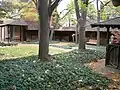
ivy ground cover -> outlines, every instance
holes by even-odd
[[[67,53],[59,54],[52,56],[52,61],[48,62],[44,62],[39,60],[36,55],[37,55],[37,48],[33,47],[34,48],[19,47],[21,52],[20,56],[20,58],[18,53],[14,53],[16,52],[16,49],[12,48],[10,50],[6,49],[0,49],[3,52],[0,52],[1,57],[5,57],[0,60],[0,90],[9,90],[10,88],[14,88],[14,90],[78,90],[83,87],[85,87],[89,90],[93,88],[99,88],[102,90],[108,86],[109,80],[100,74],[98,74],[94,72],[90,69],[89,68],[84,66],[85,63],[90,62],[97,59],[104,58],[105,53],[101,51],[87,50],[81,50],[79,51],[75,50]],[[11,55],[15,55],[14,56],[13,59]],[[12,52],[13,54],[9,54]],[[6,56],[7,54],[7,58],[5,58]]]

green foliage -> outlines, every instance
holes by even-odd
[[[37,90],[76,90],[79,88],[86,86],[86,85],[92,87],[101,87],[102,89],[106,87],[108,85],[109,81],[108,79],[104,77],[100,74],[98,74],[92,71],[87,67],[83,66],[85,65],[83,64],[91,61],[95,59],[103,58],[105,54],[101,51],[87,50],[81,50],[78,52],[77,50],[63,54],[59,54],[52,57],[54,57],[52,61],[50,62],[46,62],[40,61],[36,55],[37,49],[34,47],[28,47],[30,48],[23,46],[25,47],[20,46],[22,47],[4,48],[0,48],[0,52],[3,52],[0,55],[5,54],[5,56],[9,55],[9,54],[13,55],[17,57],[16,59],[12,59],[0,61],[0,89],[2,90],[6,90],[11,86],[17,87],[16,88],[16,90],[30,90],[28,89]],[[31,52],[32,53],[27,53],[27,52]],[[9,52],[8,54],[6,53]]]
[[[70,11],[64,18],[63,20],[60,20],[66,23],[67,22],[70,20],[70,21],[74,26],[76,23],[76,19],[74,17],[75,12],[74,8],[74,4],[73,0],[71,0],[69,4],[67,6],[68,11]],[[83,2],[80,0],[78,0],[78,4],[80,8],[80,12],[81,14],[81,9],[85,10],[88,9],[87,12],[87,16],[91,18],[94,18],[94,20],[96,16],[96,12],[94,4],[90,3],[90,5],[89,3],[87,8],[85,3],[84,5]]]
[[[119,16],[120,12],[120,6],[118,7],[114,7],[111,1],[109,4],[108,2],[108,4],[104,6],[105,7],[101,9],[101,19],[104,20],[108,19],[110,17],[114,17]],[[102,0],[103,4],[105,4],[110,0],[103,0],[103,2]]]
[[[16,0],[9,1],[5,0],[3,1],[1,1],[1,6],[0,11],[2,14],[0,17],[1,18],[7,18],[20,17],[22,9],[26,7],[27,7],[28,3],[23,2],[25,3],[21,2],[20,2]]]
[[[59,17],[60,19],[57,9],[55,9],[52,14],[52,26],[55,28],[59,28]]]
[[[60,58],[58,54],[56,57],[59,57],[58,61],[53,60],[52,62],[43,62],[39,60],[38,60],[36,56],[33,56],[21,58],[15,59],[16,60],[11,59],[8,61],[4,61],[0,62],[0,86],[1,90],[5,90],[8,89],[9,86],[15,86],[17,90],[27,90],[31,88],[33,90],[77,90],[77,88],[80,88],[85,86],[86,85],[93,86],[106,87],[109,82],[109,80],[101,75],[93,72],[88,68],[82,65],[77,66],[79,65],[73,62],[77,61],[73,59],[70,63],[68,59],[67,58],[68,62],[67,62],[61,58]],[[71,53],[75,55],[78,52],[74,51]],[[88,51],[91,53],[94,51]],[[65,55],[64,58],[65,60]]]
[[[88,8],[87,13],[88,17],[94,19],[96,18],[96,12],[95,5],[91,3],[89,4],[87,10]]]
[[[75,63],[75,66],[77,63],[79,67],[79,63],[81,65],[82,64],[90,62],[96,60],[100,59],[105,58],[105,52],[103,51],[92,50],[86,49],[88,50],[84,50],[80,49],[82,50],[77,51],[79,50],[75,50],[71,52],[69,52],[65,54],[66,53],[58,55],[56,57],[57,60],[64,60],[64,62],[70,62],[71,64]]]

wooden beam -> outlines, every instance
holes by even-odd
[[[5,26],[4,28],[4,42],[5,40]]]
[[[20,25],[20,43],[21,41],[21,34],[22,36],[21,31],[22,27]]]
[[[10,27],[9,25],[7,31],[8,29],[8,39],[7,37],[8,40],[8,44],[10,40]]]
[[[107,29],[107,44],[109,44],[110,34],[110,27],[106,27]]]
[[[1,29],[1,34],[0,32],[1,36],[1,42],[2,40],[2,26]]]

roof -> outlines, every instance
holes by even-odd
[[[105,27],[118,28],[120,29],[120,17],[115,17],[117,18],[113,18],[102,22],[98,23],[91,24],[92,27]]]
[[[76,31],[76,27],[62,27],[58,29],[53,29],[56,31]]]
[[[39,22],[37,21],[24,21],[26,22],[28,26],[28,30],[39,30]]]
[[[76,27],[62,27],[58,29],[54,29],[54,31],[76,31]],[[97,31],[97,28],[92,28],[89,26],[87,27],[86,27],[85,31],[89,31],[92,32],[90,31],[95,32]],[[100,28],[101,33],[102,32],[106,32],[106,28]],[[115,28],[115,30],[116,30],[116,29]],[[111,30],[110,29],[110,31],[111,31]]]
[[[0,26],[13,25],[19,26],[17,25],[22,26],[27,26],[27,24],[24,20],[20,19],[7,19],[9,20],[4,20],[2,25],[1,23]]]

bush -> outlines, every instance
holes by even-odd
[[[11,43],[0,42],[0,46],[15,46],[19,44],[17,43],[9,42]]]

